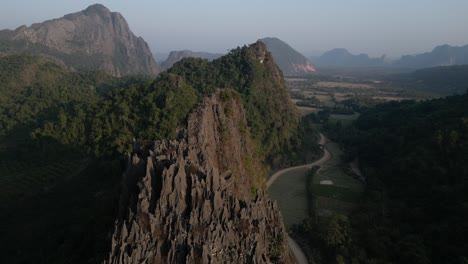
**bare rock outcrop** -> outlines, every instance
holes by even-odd
[[[125,175],[120,211],[112,241],[112,249],[107,263],[287,263],[290,259],[286,236],[281,216],[275,203],[264,194],[258,174],[262,173],[259,163],[255,158],[251,144],[244,111],[239,96],[231,90],[219,90],[211,97],[205,99],[201,105],[190,114],[186,129],[181,129],[177,140],[171,141],[165,140],[141,144],[129,159],[128,169]]]
[[[104,5],[94,4],[82,11],[66,15],[60,18],[50,20],[40,23],[33,24],[29,27],[23,25],[15,30],[0,30],[0,40],[10,42],[10,50],[5,53],[26,53],[46,57],[57,63],[76,70],[101,70],[116,76],[121,76],[129,74],[140,74],[154,76],[160,72],[160,68],[155,61],[147,44],[143,38],[135,36],[130,29],[124,17],[119,13],[109,11]]]

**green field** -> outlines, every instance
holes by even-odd
[[[355,121],[360,115],[359,113],[355,113],[352,115],[347,115],[331,114],[329,120],[329,121],[334,122],[334,123],[339,121],[345,126],[351,125],[353,121]]]
[[[337,143],[329,142],[326,147],[330,151],[332,158],[312,176],[308,190],[312,195],[310,196],[309,203],[313,203],[315,208],[319,214],[336,213],[347,214],[359,204],[363,191],[363,183],[358,180],[349,172],[348,165],[343,163],[340,157],[342,153]],[[330,184],[320,184],[327,182]]]
[[[269,188],[269,194],[272,199],[277,201],[280,210],[286,227],[288,228],[295,224],[299,224],[308,217],[308,205],[306,184],[306,175],[309,169],[305,168],[301,168],[286,173],[277,179]]]

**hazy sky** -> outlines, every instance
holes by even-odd
[[[354,53],[368,53],[374,56],[385,54],[392,56],[430,51],[435,45],[446,44],[458,46],[468,44],[468,0],[287,0],[163,0],[111,0],[107,1],[67,0],[15,0],[2,2],[0,12],[0,27],[13,29],[24,24],[28,25],[84,9],[89,5],[97,2],[106,6],[112,11],[120,12],[127,20],[133,32],[146,40],[154,53],[185,49],[191,49],[197,51],[224,52],[237,46],[253,42],[260,38],[274,36],[284,40],[299,51],[307,55],[342,46]]]

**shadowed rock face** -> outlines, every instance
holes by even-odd
[[[240,98],[232,90],[223,90],[208,98],[189,116],[187,128],[179,131],[179,139],[175,141],[158,141],[145,144],[129,159],[129,166],[125,175],[120,214],[113,237],[112,249],[108,262],[113,263],[288,263],[290,256],[287,247],[286,233],[276,204],[266,197],[260,188],[256,193],[250,190],[261,185],[255,177],[257,163],[253,157],[248,130],[245,126],[245,115]]]
[[[141,74],[155,76],[160,72],[160,68],[156,63],[146,42],[140,37],[136,37],[131,31],[124,17],[119,13],[111,12],[104,6],[97,4],[91,6],[84,10],[76,13],[65,15],[64,17],[34,24],[29,27],[22,26],[13,31],[9,30],[0,31],[0,39],[11,41],[14,48],[9,52],[26,52],[51,58],[56,62],[77,70],[102,70],[116,76],[120,76],[128,74]]]

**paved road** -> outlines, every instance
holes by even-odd
[[[319,166],[325,163],[330,160],[331,156],[330,152],[324,146],[324,155],[320,159],[308,164],[297,166],[286,168],[276,172],[271,176],[267,182],[267,188],[271,186],[279,177],[288,172],[296,169],[300,169],[308,167]],[[302,250],[296,242],[292,238],[288,236],[288,244],[296,259],[298,264],[309,264],[306,256]],[[327,139],[324,135],[320,133],[320,137],[319,144],[324,145],[327,143]]]
[[[296,259],[298,264],[307,264],[309,263],[306,256],[298,244],[288,235],[288,243],[289,247],[293,253]]]
[[[279,177],[288,172],[292,170],[309,167],[318,166],[322,165],[322,164],[327,162],[331,157],[331,155],[327,148],[324,148],[324,154],[320,159],[313,162],[309,164],[302,165],[286,168],[279,171],[278,171],[271,176],[267,182],[267,188]],[[327,139],[324,135],[320,133],[320,139],[319,144],[324,145],[327,143]]]

